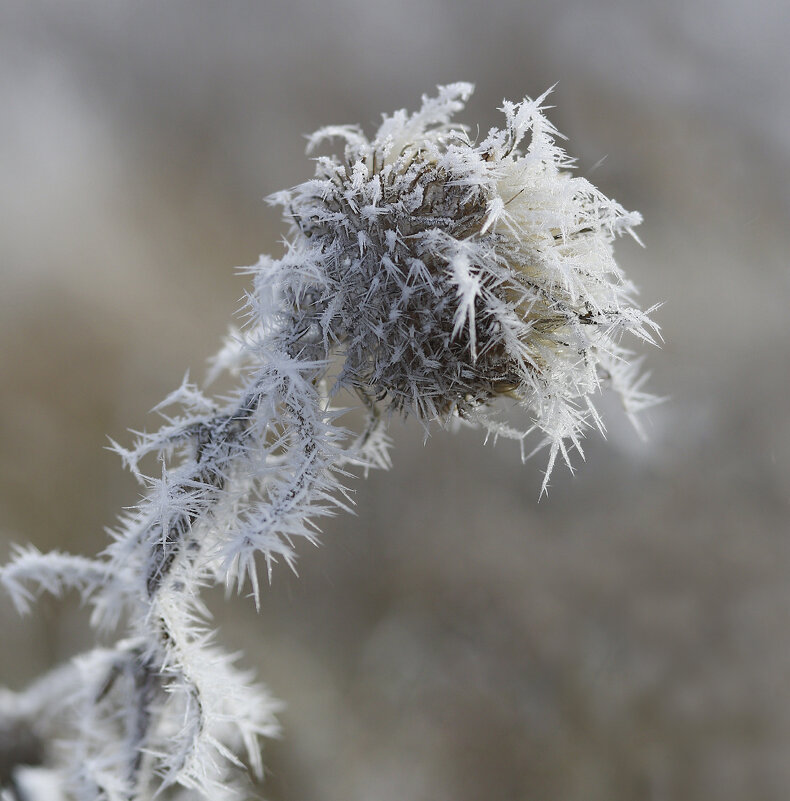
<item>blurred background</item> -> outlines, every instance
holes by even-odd
[[[643,211],[645,249],[620,241],[616,255],[649,306],[659,300],[665,346],[647,353],[653,391],[670,399],[646,415],[649,442],[643,444],[607,400],[608,440],[591,435],[575,478],[558,468],[548,497],[538,502],[543,456],[521,466],[515,446],[484,447],[479,432],[435,433],[426,446],[416,425],[394,425],[394,468],[357,482],[358,514],[327,522],[321,549],[302,549],[299,578],[278,570],[258,616],[247,600],[214,603],[222,637],[286,704],[283,740],[266,744],[263,796],[274,801],[477,801],[481,799],[545,801],[785,801],[790,795],[790,141],[790,10],[784,0],[666,0],[660,4],[627,0],[400,0],[143,1],[119,0],[3,0],[0,17],[0,559],[13,541],[94,554],[121,507],[135,503],[138,489],[106,447],[108,436],[128,443],[127,429],[157,424],[147,411],[179,383],[187,367],[198,378],[236,311],[246,282],[233,269],[279,251],[283,225],[261,198],[310,176],[303,135],[325,124],[358,122],[373,131],[382,112],[414,107],[436,84],[469,79],[478,87],[462,119],[483,131],[500,122],[500,101],[536,95],[557,82],[550,117],[567,137],[580,171],[625,206]],[[77,603],[44,601],[33,616],[19,621],[7,599],[0,599],[0,683],[15,687],[92,642]]]

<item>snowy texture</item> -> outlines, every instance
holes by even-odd
[[[8,767],[16,786],[53,788],[72,799],[239,798],[241,787],[233,779],[246,768],[261,773],[259,738],[276,734],[275,703],[213,643],[200,588],[218,583],[241,589],[250,584],[257,604],[260,601],[256,556],[270,575],[276,561],[293,564],[299,537],[315,540],[315,519],[350,505],[343,483],[352,468],[388,467],[387,421],[393,412],[416,416],[426,425],[461,419],[522,443],[533,431],[537,447],[549,446],[544,489],[558,453],[569,462],[569,445],[580,450],[580,438],[591,423],[602,426],[591,399],[602,385],[610,384],[635,414],[650,401],[620,340],[625,332],[651,342],[657,328],[635,304],[633,289],[613,260],[612,241],[641,221],[569,171],[571,162],[555,142],[558,135],[541,110],[542,99],[504,104],[505,128],[494,129],[479,143],[450,121],[473,89],[467,84],[447,85],[411,116],[403,110],[385,118],[371,141],[355,126],[325,128],[311,138],[311,148],[331,137],[346,141],[343,157],[320,157],[312,180],[275,196],[292,230],[282,259],[264,257],[252,268],[254,291],[248,297],[244,332],[234,331],[212,365],[212,377],[227,370],[240,379],[237,392],[213,399],[187,380],[159,406],[166,424],[154,434],[140,434],[130,449],[114,445],[145,490],[144,500],[121,520],[106,551],[95,559],[21,548],[0,572],[0,580],[22,612],[29,608],[37,593],[77,589],[92,606],[92,625],[125,636],[113,646],[85,653],[20,694],[0,694],[0,755],[24,737],[39,766],[32,772]],[[367,419],[358,432],[337,423],[348,412],[332,405],[342,397],[357,397]],[[156,476],[144,473],[146,459],[158,459]],[[32,801],[56,790],[26,791]]]

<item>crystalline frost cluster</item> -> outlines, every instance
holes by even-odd
[[[275,734],[274,703],[214,642],[199,590],[217,583],[242,587],[249,581],[258,600],[257,556],[269,570],[276,561],[293,562],[295,540],[316,537],[315,519],[349,505],[343,483],[352,467],[387,467],[389,460],[386,423],[393,412],[415,416],[426,425],[460,419],[522,442],[534,431],[536,447],[548,446],[547,479],[558,453],[567,459],[588,425],[602,425],[591,400],[604,385],[615,388],[631,415],[651,401],[641,390],[632,354],[620,343],[625,333],[651,342],[657,328],[634,301],[635,292],[613,259],[613,242],[641,221],[576,174],[538,100],[504,104],[505,126],[474,142],[467,128],[451,121],[473,90],[468,83],[443,87],[416,112],[387,115],[370,141],[357,127],[329,127],[312,136],[311,147],[338,137],[346,143],[342,155],[316,158],[316,177],[271,199],[282,206],[290,231],[283,258],[263,257],[251,270],[255,284],[246,304],[247,326],[233,335],[214,362],[214,372],[231,371],[239,387],[227,397],[210,397],[187,381],[162,404],[164,427],[117,451],[145,488],[141,501],[120,522],[106,551],[93,559],[21,548],[0,572],[0,580],[22,610],[40,593],[77,589],[92,607],[95,628],[122,633],[116,644],[86,653],[20,693],[0,692],[0,763],[11,760],[5,739],[24,735],[40,765],[13,773],[16,789],[28,782],[28,798],[139,801],[152,798],[235,798],[242,764],[260,772],[259,737]],[[366,413],[366,423],[353,432],[336,403],[354,396]]]

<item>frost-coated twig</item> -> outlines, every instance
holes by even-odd
[[[343,157],[318,157],[315,178],[271,199],[282,206],[291,231],[283,258],[262,257],[254,269],[245,331],[233,333],[212,367],[241,377],[235,394],[212,399],[187,380],[159,406],[166,424],[154,434],[140,434],[131,449],[113,445],[146,490],[141,503],[121,520],[109,547],[94,559],[18,548],[0,578],[19,609],[27,612],[37,593],[77,589],[91,605],[93,627],[124,632],[117,644],[80,656],[19,694],[0,694],[0,757],[6,798],[35,801],[53,793],[80,801],[138,801],[158,797],[237,798],[233,769],[261,770],[258,738],[276,734],[275,703],[214,644],[199,591],[208,585],[249,586],[260,603],[256,555],[264,561],[269,579],[278,559],[293,565],[297,538],[315,539],[315,519],[350,505],[343,483],[352,467],[388,467],[387,420],[395,411],[442,424],[460,418],[523,444],[532,432],[549,453],[543,492],[558,454],[567,462],[589,424],[603,427],[591,399],[604,383],[613,386],[631,414],[650,404],[620,339],[627,332],[651,343],[658,327],[634,303],[634,290],[613,259],[612,241],[641,221],[575,175],[538,100],[504,104],[505,124],[477,143],[451,119],[472,92],[469,84],[453,84],[424,100],[418,113],[386,116],[372,141],[354,126],[326,128],[311,139],[311,148],[333,136],[346,140]],[[367,419],[357,433],[338,424],[343,411],[330,405],[341,390],[358,399]],[[25,781],[24,762],[41,763],[38,782]],[[32,745],[21,757],[9,742],[22,733]],[[159,460],[155,476],[144,473],[144,460]],[[502,418],[504,404],[517,414]]]

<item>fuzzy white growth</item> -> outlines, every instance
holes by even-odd
[[[271,199],[282,205],[291,228],[287,251],[281,259],[264,258],[254,267],[246,330],[233,332],[211,368],[240,378],[239,389],[224,399],[209,398],[188,379],[158,407],[166,423],[156,434],[140,434],[131,449],[113,445],[147,491],[141,503],[121,521],[107,550],[95,559],[19,549],[0,577],[19,608],[27,610],[36,592],[76,588],[91,602],[95,627],[127,631],[115,647],[91,652],[19,695],[0,694],[0,715],[36,742],[44,785],[53,780],[68,799],[140,801],[154,797],[236,798],[232,774],[244,761],[259,774],[259,737],[275,734],[274,704],[213,642],[199,590],[217,582],[242,589],[249,580],[257,604],[260,598],[255,556],[261,556],[269,577],[278,560],[293,566],[297,539],[316,539],[315,519],[350,506],[342,483],[348,467],[388,467],[389,456],[384,424],[392,411],[415,415],[426,424],[462,419],[521,442],[534,430],[549,448],[547,479],[558,454],[569,462],[568,444],[578,449],[586,426],[602,426],[591,400],[604,382],[613,385],[632,414],[650,403],[620,341],[625,332],[651,342],[657,328],[633,302],[634,291],[613,259],[612,242],[641,220],[568,171],[571,165],[538,101],[504,104],[506,124],[477,143],[450,121],[473,90],[467,83],[441,87],[413,116],[401,111],[385,118],[371,141],[357,127],[328,127],[311,138],[311,148],[333,136],[346,140],[343,157],[318,157],[315,178]],[[368,418],[361,432],[342,429],[329,400],[342,390],[357,396]],[[523,425],[503,421],[496,402],[505,397],[524,411]],[[155,476],[145,472],[152,458],[159,460]]]

